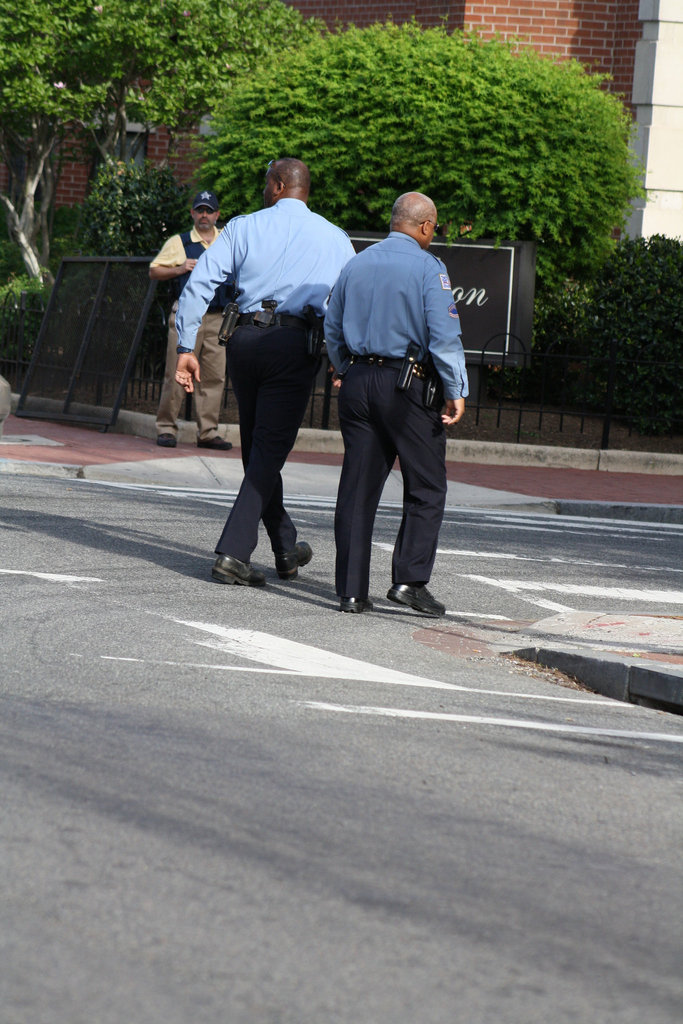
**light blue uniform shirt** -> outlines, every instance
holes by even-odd
[[[305,305],[311,305],[320,316],[324,312],[329,294],[342,268],[354,254],[353,246],[345,232],[311,210],[299,199],[283,198],[272,206],[248,215],[235,217],[224,227],[216,241],[201,255],[180,297],[176,320],[180,347],[193,350],[199,325],[218,284],[229,274],[234,274],[237,290],[236,301],[242,314],[261,310],[262,299],[274,299],[277,303],[277,312],[302,317]]]
[[[346,265],[332,293],[325,319],[325,335],[330,362],[337,369],[342,370],[345,359],[344,345],[350,353],[361,355],[377,354],[390,358],[403,358],[411,341],[421,346],[421,359],[430,353],[443,384],[445,398],[454,399],[468,396],[468,382],[459,320],[446,267],[436,256],[421,248],[415,239],[401,231],[391,231],[387,238],[363,250]]]

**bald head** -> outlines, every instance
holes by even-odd
[[[272,166],[275,172],[288,190],[306,191],[307,196],[310,190],[310,173],[307,165],[298,159],[290,158],[283,158],[275,161]]]
[[[416,239],[422,248],[427,248],[432,241],[437,221],[437,211],[434,202],[427,196],[418,192],[409,192],[398,197],[393,206],[390,227],[390,231],[399,231],[407,234]]]
[[[307,203],[310,190],[310,174],[307,165],[298,159],[290,158],[282,158],[271,161],[269,165],[266,176],[266,186],[264,192],[264,205],[268,207],[273,205],[282,198],[295,198]]]

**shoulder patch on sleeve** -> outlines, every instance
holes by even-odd
[[[459,315],[455,304],[454,302],[449,305],[448,312],[450,317],[457,319],[459,319]]]
[[[451,290],[451,286],[448,274],[446,273],[440,273],[439,275],[441,286],[443,290]]]

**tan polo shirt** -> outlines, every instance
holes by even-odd
[[[186,259],[185,251],[180,234],[175,234],[166,241],[157,256],[151,261],[150,266],[156,266],[173,267],[182,265]],[[190,235],[191,242],[200,242],[206,250],[217,239],[220,233],[214,225],[212,241],[207,243],[203,237],[199,234],[193,225]]]

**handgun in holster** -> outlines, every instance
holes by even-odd
[[[398,375],[396,386],[398,390],[408,390],[415,370],[415,364],[419,361],[421,353],[421,347],[414,342],[410,342]]]
[[[234,302],[230,302],[226,306],[223,312],[223,320],[218,335],[219,344],[225,347],[236,328],[240,313],[238,305]]]
[[[275,311],[277,307],[277,301],[272,299],[261,300],[262,309],[253,315],[253,324],[260,327],[267,327],[272,325],[275,317]]]
[[[324,317],[317,314],[311,305],[306,305],[303,310],[303,314],[307,325],[307,351],[310,358],[317,359],[320,357],[324,340]]]

